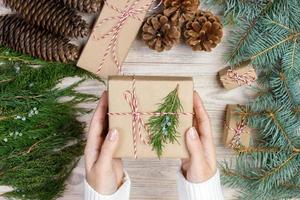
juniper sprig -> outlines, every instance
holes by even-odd
[[[97,98],[92,95],[80,93],[75,90],[78,85],[87,78],[91,76],[71,64],[66,64],[51,62],[46,62],[23,55],[2,47],[0,49],[0,185],[10,186],[14,190],[0,196],[16,199],[31,200],[41,199],[46,200],[52,200],[60,196],[64,189],[66,180],[83,152],[84,138],[83,136],[84,124],[76,120],[80,113],[85,113],[89,111],[82,109],[77,106],[80,102],[95,101]],[[82,77],[80,81],[64,88],[55,87],[63,78],[77,76]],[[71,97],[67,99],[63,97]]]

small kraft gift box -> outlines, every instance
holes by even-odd
[[[222,84],[225,89],[229,90],[245,85],[250,85],[254,82],[256,81],[257,77],[255,70],[248,60],[234,67],[229,66],[219,71],[219,77]]]
[[[140,76],[110,76],[108,80],[109,116],[109,128],[116,128],[119,132],[119,146],[114,156],[118,158],[184,158],[189,157],[185,142],[185,133],[193,124],[193,79],[190,77],[174,77]]]
[[[224,140],[225,146],[229,147],[233,149],[244,148],[248,148],[250,144],[251,136],[251,130],[247,125],[246,118],[242,114],[243,110],[247,108],[243,105],[227,105],[226,110],[226,119],[224,129]]]
[[[122,74],[122,64],[127,55],[128,51],[138,32],[146,14],[154,1],[155,0],[123,0],[119,1],[115,0],[105,0],[103,8],[94,26],[91,34],[83,50],[77,63],[77,66],[105,78],[109,75],[113,75]]]

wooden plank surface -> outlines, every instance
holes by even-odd
[[[145,46],[139,38],[134,42],[130,50],[124,66],[124,71],[126,74],[147,75],[162,75],[193,76],[195,85],[195,90],[197,90],[201,96],[207,109],[212,122],[214,140],[217,147],[217,160],[221,161],[232,158],[234,156],[232,151],[224,147],[221,140],[222,136],[224,115],[226,104],[247,103],[253,94],[250,88],[243,87],[230,91],[225,91],[220,85],[217,78],[217,72],[221,69],[225,67],[223,56],[227,46],[227,38],[229,37],[226,33],[222,43],[210,53],[202,52],[194,52],[188,47],[182,44],[179,45],[167,52],[157,53]],[[176,182],[176,173],[180,164],[179,160],[154,160],[125,160],[124,163],[126,169],[129,173],[132,180],[131,200],[173,200],[177,199]],[[67,188],[60,200],[78,200],[83,199],[84,167],[84,162],[82,158],[78,165],[67,182]],[[105,89],[105,84],[94,81],[87,81],[78,88],[79,91],[100,95]],[[225,199],[233,199],[234,192],[227,188],[223,187]],[[95,108],[96,103],[87,103],[80,106],[90,108]],[[81,116],[82,121],[90,122],[91,115]],[[68,85],[75,80],[67,79],[63,81],[62,86]],[[0,8],[0,14],[8,11]],[[5,189],[0,186],[0,192]]]

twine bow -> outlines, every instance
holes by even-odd
[[[98,68],[97,72],[98,74],[101,70],[110,53],[116,66],[119,74],[122,72],[122,68],[118,58],[117,52],[117,48],[119,36],[122,29],[125,24],[128,20],[129,18],[140,21],[140,22],[144,21],[137,15],[144,13],[148,11],[149,7],[155,0],[153,0],[149,3],[140,7],[136,8],[139,3],[142,0],[135,0],[131,3],[132,0],[127,0],[124,10],[122,10],[111,4],[106,0],[105,5],[107,6],[118,13],[118,16],[108,17],[103,19],[98,23],[96,24],[95,29],[92,35],[95,40],[106,39],[104,38],[110,37],[110,40],[108,45],[105,51],[101,61]],[[104,23],[115,20],[116,20],[116,22],[113,26],[108,32],[103,34],[99,37],[98,38],[95,34],[96,30],[101,27]]]
[[[234,132],[234,135],[229,145],[232,148],[239,148],[241,145],[241,135],[243,134],[246,127],[246,123],[244,119],[241,119],[243,120],[237,122],[235,128],[231,127],[229,127],[225,122],[226,127]]]
[[[142,117],[141,118],[141,114],[139,111],[138,102],[137,97],[135,93],[135,89],[134,88],[132,92],[128,91],[126,91],[124,95],[125,99],[128,103],[131,108],[132,112],[132,127],[133,137],[134,151],[134,155],[136,159],[137,157],[137,134],[144,144],[148,144],[148,140],[150,136],[150,133]],[[142,135],[142,127],[145,129],[148,135],[148,137],[146,140]],[[133,83],[135,86],[135,81]]]
[[[256,81],[255,80],[255,77],[252,75],[254,71],[254,69],[249,69],[249,71],[243,74],[239,74],[233,69],[229,69],[228,68],[226,76],[227,75],[226,79],[228,79],[235,82],[240,86],[246,84],[250,86],[252,82]]]
[[[149,145],[149,141],[151,136],[150,130],[145,122],[142,117],[144,115],[152,116],[173,115],[194,115],[194,113],[180,112],[175,113],[169,112],[143,112],[139,111],[138,96],[137,98],[136,91],[136,81],[135,77],[133,77],[132,86],[132,91],[128,90],[127,89],[124,93],[124,97],[126,101],[129,105],[131,109],[131,112],[114,112],[116,113],[109,112],[108,115],[113,116],[127,116],[131,115],[132,117],[132,130],[133,140],[134,156],[136,160],[137,158],[137,141],[138,137],[144,144]],[[146,131],[147,135],[145,139],[142,133],[142,128]]]

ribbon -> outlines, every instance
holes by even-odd
[[[227,80],[226,79],[237,83],[240,86],[246,84],[250,86],[252,82],[253,82],[257,79],[253,76],[253,73],[255,73],[254,69],[249,69],[249,71],[243,74],[238,74],[238,72],[233,69],[228,69],[226,75],[227,76],[223,79]]]
[[[132,19],[137,20],[141,22],[143,22],[143,18],[142,20],[138,15],[146,12],[149,10],[149,6],[156,0],[153,0],[149,3],[145,5],[141,6],[137,8],[137,6],[140,2],[142,0],[135,0],[131,3],[132,0],[127,0],[124,10],[122,10],[113,5],[108,2],[108,0],[105,0],[105,5],[118,13],[118,16],[108,17],[103,19],[95,25],[95,28],[92,37],[96,40],[104,39],[110,36],[110,40],[108,45],[105,51],[102,59],[99,65],[97,72],[97,74],[100,72],[109,54],[111,54],[114,62],[117,67],[119,75],[122,71],[122,68],[117,55],[117,47],[120,33],[123,27],[128,20],[128,19]],[[96,36],[95,33],[97,29],[107,22],[111,22],[109,21],[116,21],[116,22],[113,26],[108,32],[103,34],[99,37]],[[154,9],[159,6],[156,6]],[[160,5],[161,3],[157,4]],[[118,1],[113,1],[116,2]]]
[[[241,135],[243,134],[246,127],[246,123],[244,119],[241,119],[243,120],[237,122],[236,125],[236,127],[234,128],[228,126],[226,122],[225,125],[226,127],[234,132],[234,135],[229,145],[232,148],[239,148],[241,145]]]
[[[113,113],[109,112],[108,115],[113,116],[127,116],[131,115],[132,117],[132,130],[133,138],[134,156],[136,160],[137,158],[137,142],[138,136],[143,143],[149,145],[149,140],[151,136],[151,134],[147,125],[141,116],[145,115],[152,116],[173,115],[194,115],[194,113],[179,112],[175,113],[169,112],[140,112],[139,109],[138,99],[136,93],[136,81],[135,77],[133,77],[132,86],[132,91],[128,90],[127,89],[124,93],[124,97],[126,101],[129,105],[131,109],[131,112],[117,112]],[[142,132],[142,128],[146,131],[147,135],[147,138],[144,138]]]

